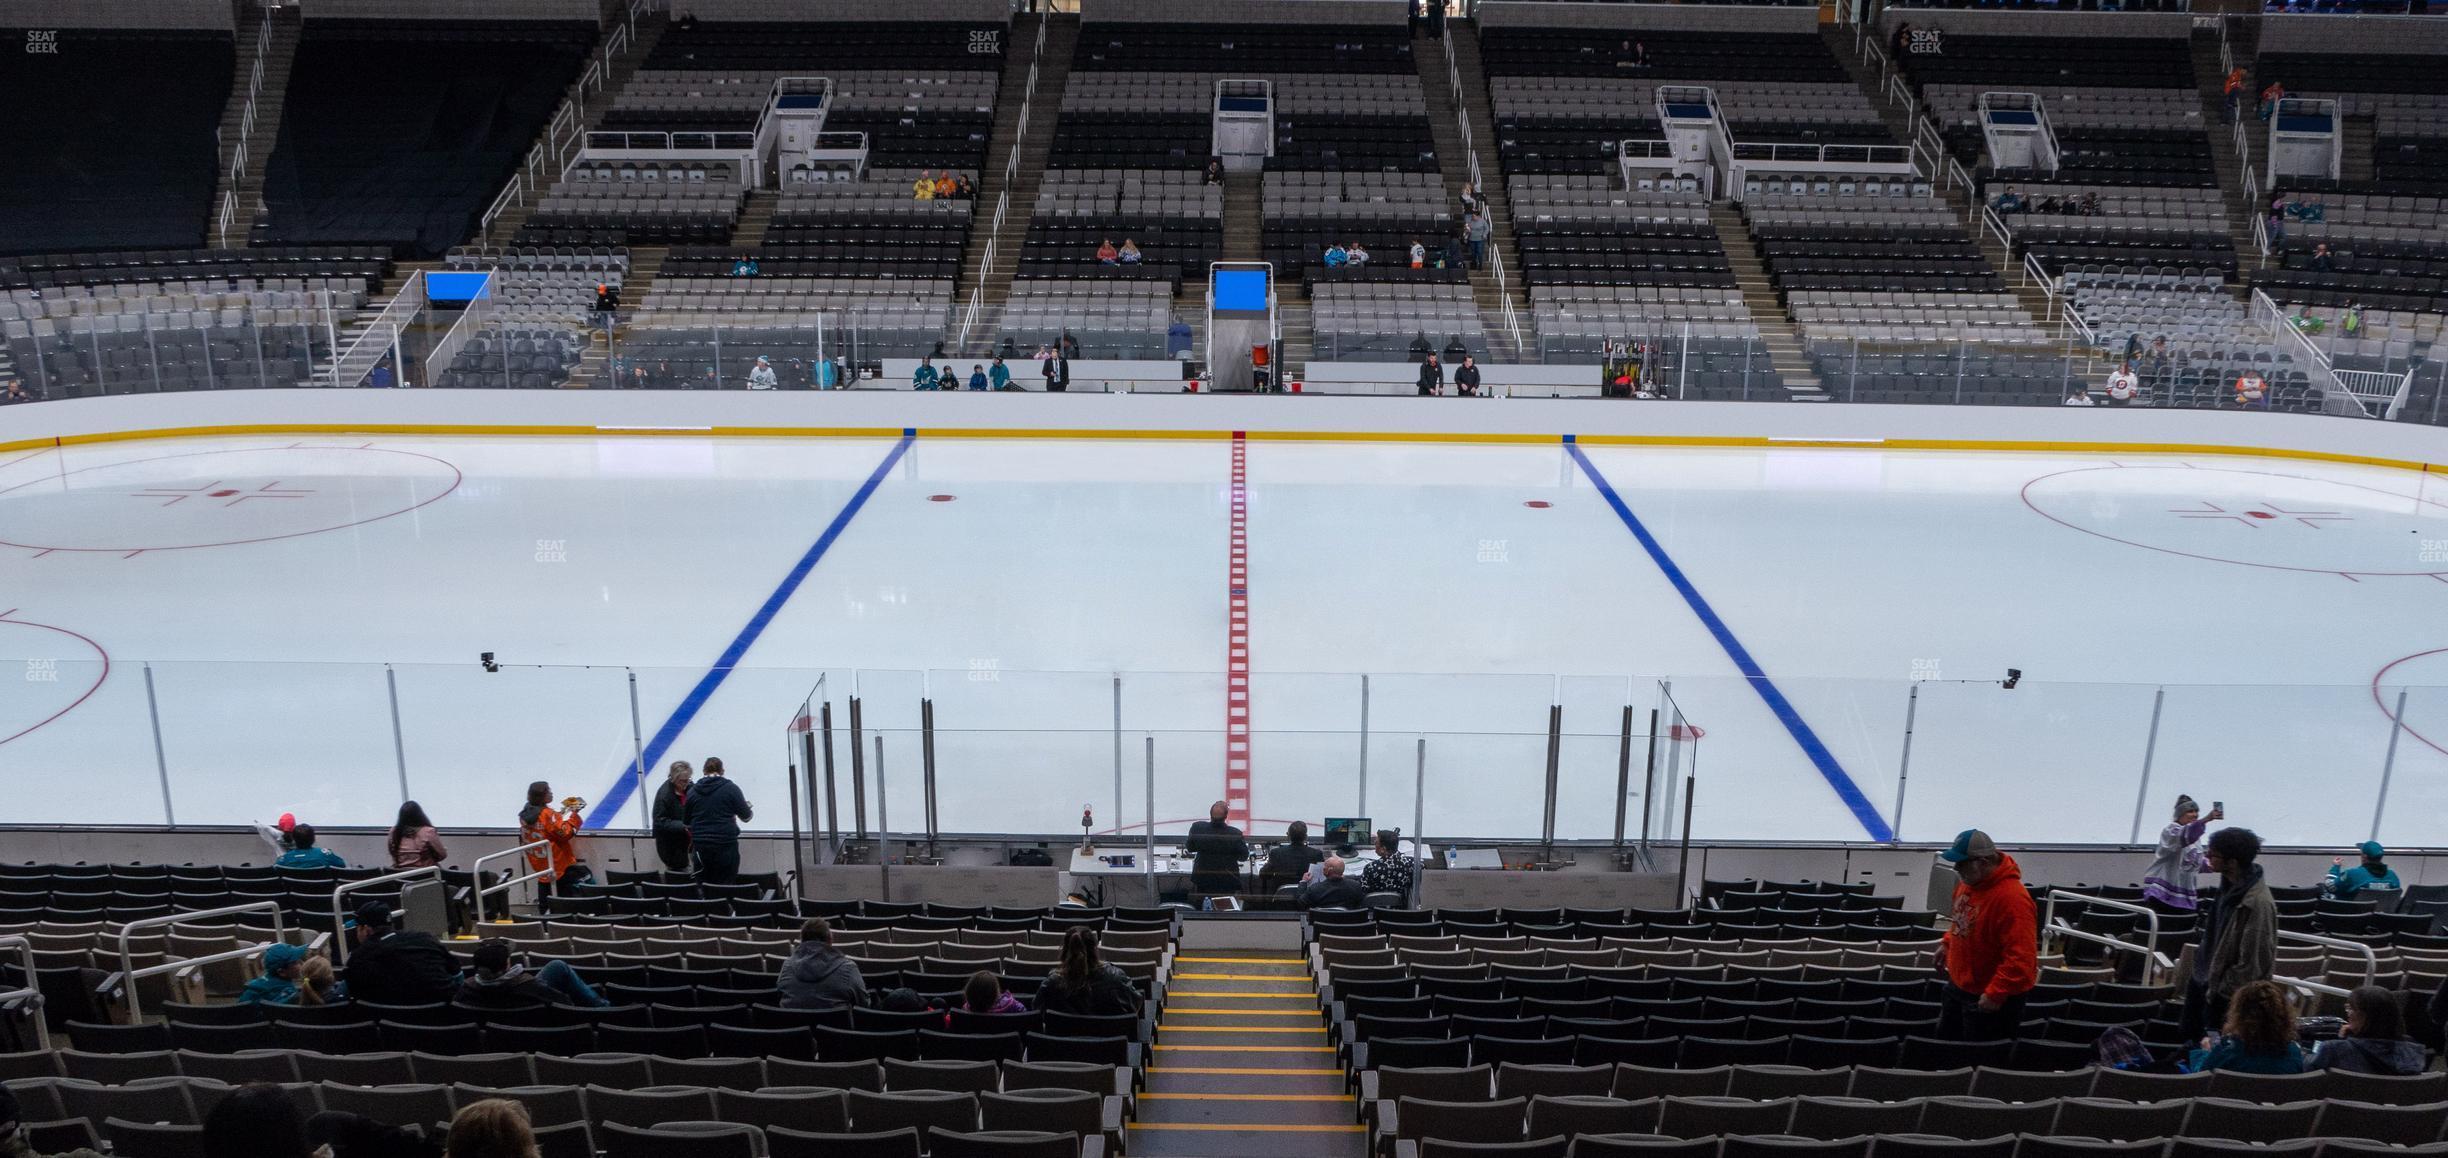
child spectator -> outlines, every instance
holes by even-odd
[[[296,825],[290,832],[291,849],[283,854],[274,862],[277,867],[302,869],[346,867],[344,860],[328,850],[316,847],[317,836],[313,826],[301,823]]]
[[[1001,355],[994,357],[988,372],[989,388],[995,391],[1002,391],[1012,389],[1010,371]]]
[[[974,364],[972,374],[968,377],[967,388],[973,391],[985,391],[989,389],[989,381],[983,364]]]
[[[239,1004],[297,1005],[299,1001],[301,969],[308,956],[305,948],[285,943],[276,943],[266,947],[262,955],[263,974],[246,983],[238,998]]]
[[[972,1013],[993,1015],[1026,1013],[1026,1007],[1019,999],[1004,988],[998,976],[991,971],[979,970],[970,977],[964,988],[963,1008]]]

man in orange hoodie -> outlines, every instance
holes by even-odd
[[[2029,992],[2036,986],[2038,935],[2035,908],[2014,860],[2001,852],[1987,834],[1974,828],[1960,833],[1952,846],[1939,854],[1961,877],[1954,890],[1952,924],[1938,950],[1938,962],[1950,981],[1942,999],[1937,1036],[1966,1042],[2016,1038]]]

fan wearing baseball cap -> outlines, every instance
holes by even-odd
[[[2358,846],[2362,862],[2353,868],[2345,868],[2343,858],[2334,858],[2328,875],[2327,888],[2338,899],[2352,899],[2368,889],[2394,893],[2402,890],[2402,881],[2384,861],[2386,850],[2378,841],[2367,841]]]
[[[2038,977],[2036,912],[2016,862],[1998,849],[1986,832],[1969,828],[1938,856],[1953,867],[1960,878],[1953,892],[1952,923],[1938,950],[1939,964],[1950,982],[1942,998],[1937,1036],[1958,1041],[2002,1040],[2017,1037],[2025,1005]]]

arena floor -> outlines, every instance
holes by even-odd
[[[1250,810],[1260,823],[1361,815],[1411,828],[1424,738],[1427,835],[1536,835],[1550,703],[1562,703],[1558,835],[1611,833],[1623,706],[1637,708],[1631,778],[1640,787],[1661,680],[1697,734],[1660,735],[1660,756],[1698,761],[1693,832],[1714,839],[1939,840],[1977,822],[2008,843],[2122,843],[2186,791],[2284,844],[2383,842],[2435,846],[2448,783],[2448,482],[2408,471],[2259,458],[1250,440],[1244,447],[1246,570],[1233,571],[1236,443],[1229,439],[191,438],[78,446],[0,458],[0,664],[0,776],[13,822],[147,823],[185,823],[234,823],[290,811],[327,823],[383,824],[405,785],[445,827],[508,824],[533,777],[598,803],[597,824],[637,824],[631,765],[722,755],[773,829],[785,827],[786,730],[819,680],[842,729],[852,689],[884,747],[882,807],[893,830],[919,827],[919,699],[933,699],[941,824],[946,831],[1064,831],[1092,803],[1101,829],[1140,820],[1151,737],[1160,822],[1193,818],[1222,793],[1230,708],[1247,702]],[[1663,784],[1631,807],[1667,833],[1682,812]],[[1247,599],[1247,651],[1227,643],[1236,583]],[[1116,819],[1116,672],[1124,766]],[[1248,700],[1234,700],[1233,661],[1248,663]]]

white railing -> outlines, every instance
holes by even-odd
[[[215,909],[142,919],[125,924],[118,932],[119,957],[130,1025],[142,1022],[139,981],[146,977],[181,972],[203,965],[258,956],[269,944],[285,941],[284,916],[280,902],[264,900]],[[215,917],[232,916],[250,912],[270,912],[273,916],[272,941],[192,958],[171,960],[141,969],[136,968],[130,941],[132,934],[141,929],[199,922]]]
[[[2262,289],[2253,289],[2251,296],[2250,320],[2267,332],[2273,341],[2282,347],[2291,346],[2312,384],[2323,392],[2325,412],[2370,418],[2370,412],[2361,399],[2340,382],[2327,356]]]
[[[1971,176],[1958,161],[1948,156],[1945,166],[1947,177],[1947,188],[1960,186],[1966,190],[1969,197],[1976,194],[1975,184]]]
[[[427,866],[360,880],[342,882],[335,887],[332,898],[333,936],[335,943],[344,943],[347,917],[350,911],[343,903],[343,897],[350,892],[360,891],[393,883],[400,883],[430,875],[438,878],[441,870],[437,867]]]
[[[1012,145],[1003,171],[1002,182],[977,278],[963,312],[954,346],[956,351],[965,349],[983,313],[984,291],[992,278],[994,263],[999,251],[1000,233],[1010,210],[1010,193],[1020,167],[1020,160],[1033,110],[1033,99],[1038,85],[1050,17],[1040,17],[1033,45],[1031,65],[1026,81]]]
[[[1490,197],[1476,153],[1475,136],[1469,118],[1468,102],[1463,98],[1461,78],[1452,37],[1440,37],[1446,59],[1449,87],[1472,189],[1484,205]],[[1491,236],[1486,249],[1486,263],[1493,276],[1503,325],[1510,338],[1517,357],[1526,358],[1528,354],[1518,315],[1511,301],[1501,246]]]
[[[481,936],[484,920],[484,898],[491,893],[504,892],[520,884],[539,879],[552,873],[549,852],[551,841],[539,840],[524,845],[478,857],[471,867],[475,882],[472,903],[472,922]],[[547,864],[544,869],[530,871],[523,875],[506,878],[497,884],[488,886],[483,879],[484,868],[487,862],[521,856],[538,851],[545,851]],[[508,912],[508,901],[504,902],[504,913]]]
[[[344,351],[335,349],[330,384],[335,387],[361,385],[374,368],[393,347],[401,330],[426,305],[423,269],[412,272],[401,289]],[[394,367],[395,375],[401,374],[405,368]]]
[[[50,1050],[50,1042],[36,970],[36,962],[31,941],[23,935],[0,936],[0,950],[15,949],[25,984],[20,988],[0,991],[0,1003],[28,1001],[31,1022],[34,1028],[36,1048],[38,1052]]]
[[[1994,207],[1975,201],[1972,206],[1981,232],[1994,237],[2011,259],[2014,246],[2013,239]]]
[[[266,71],[266,63],[272,36],[273,16],[267,9],[259,25],[254,64],[250,73],[247,98],[241,118],[239,138],[234,147],[227,175],[229,186],[219,213],[218,236],[224,248],[229,245],[231,227],[238,215],[237,189],[243,178],[250,155],[252,133],[257,121],[258,106]]]
[[[480,233],[490,242],[495,221],[513,205],[523,205],[530,193],[540,194],[548,176],[556,180],[583,149],[586,92],[604,93],[617,59],[635,45],[632,32],[637,14],[648,5],[635,1],[628,7],[628,25],[616,25],[606,40],[603,55],[590,61],[573,90],[556,110],[543,135],[480,219]]]
[[[2155,970],[2173,969],[2174,962],[2159,950],[2160,920],[2158,913],[2142,905],[2059,889],[2049,889],[2042,928],[2060,937],[2076,939],[2142,955],[2144,959],[2144,983],[2152,983]],[[2055,908],[2061,898],[2099,907],[2136,914],[2145,918],[2147,942],[2137,944],[2078,929],[2055,918]]]
[[[2365,966],[2364,984],[2373,984],[2378,976],[2378,962],[2376,952],[2370,945],[2355,941],[2311,934],[2279,930],[2276,937],[2281,940],[2317,945],[2327,948],[2353,951],[2363,958]],[[2342,988],[2319,982],[2273,975],[2272,980],[2297,991],[2341,998],[2349,996],[2349,992]],[[2328,964],[2324,958],[2323,971],[2325,977]]]
[[[487,281],[479,296],[469,301],[451,326],[426,354],[423,362],[424,386],[431,388],[439,385],[444,372],[451,367],[460,353],[481,329],[494,323],[496,316],[491,295],[498,286],[496,269],[483,270]],[[404,387],[417,384],[406,381],[404,367],[398,384]],[[462,269],[453,272],[475,272]]]

